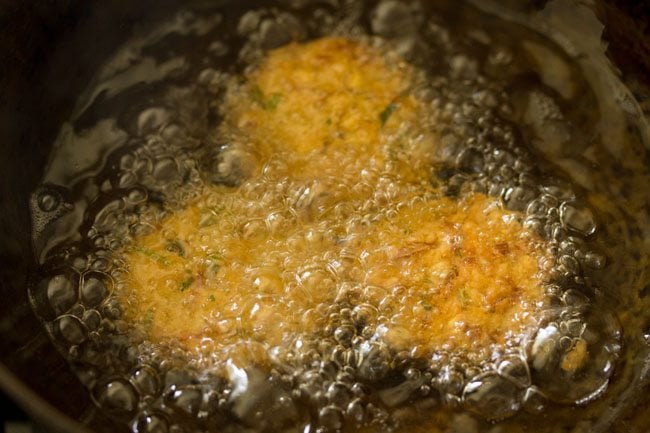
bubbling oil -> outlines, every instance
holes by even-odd
[[[496,420],[506,432],[551,416],[546,432],[572,422],[558,407],[589,403],[604,394],[621,351],[620,325],[614,315],[598,303],[599,277],[608,267],[593,240],[598,231],[599,207],[582,199],[585,177],[565,176],[559,168],[579,166],[549,144],[572,136],[553,89],[525,78],[536,70],[501,39],[442,26],[442,18],[408,3],[385,1],[373,6],[351,1],[332,8],[306,2],[286,7],[254,9],[243,14],[208,11],[183,12],[162,28],[127,45],[105,69],[62,133],[42,188],[33,198],[36,243],[44,276],[30,288],[34,309],[101,409],[137,432],[172,431],[488,431]],[[161,46],[165,35],[175,35],[182,56],[176,57]],[[95,154],[72,167],[66,157],[89,146]],[[480,314],[498,314],[501,320],[481,335]],[[435,331],[434,307],[450,326]],[[404,274],[408,269],[432,269],[436,275]],[[566,67],[576,88],[582,84],[570,63]],[[339,75],[312,71],[338,65]],[[357,64],[362,63],[368,73],[346,74]],[[146,71],[147,98],[138,84]],[[446,239],[432,239],[438,233],[455,234]],[[459,238],[469,239],[466,250],[459,245]],[[507,299],[504,305],[493,304],[500,295]],[[309,58],[305,45],[319,54]],[[388,25],[398,18],[405,26]]]
[[[325,38],[303,45],[293,45],[272,51],[259,69],[249,77],[243,92],[236,85],[226,105],[222,136],[236,137],[212,169],[217,178],[239,183],[238,189],[206,188],[198,202],[155,225],[154,233],[136,241],[125,258],[129,292],[116,294],[131,321],[146,324],[154,341],[173,336],[191,348],[200,344],[203,351],[218,352],[240,340],[254,339],[274,348],[301,333],[314,335],[327,326],[319,311],[347,295],[349,284],[359,285],[364,293],[357,299],[385,319],[375,328],[387,330],[385,337],[393,346],[418,352],[417,345],[429,348],[458,345],[457,350],[483,348],[485,359],[489,341],[503,345],[506,333],[520,335],[519,326],[538,310],[545,294],[539,264],[551,262],[540,250],[515,221],[518,215],[500,211],[497,202],[477,193],[459,208],[453,200],[437,198],[427,168],[437,141],[416,117],[426,115],[424,107],[406,93],[405,67],[390,69],[384,65],[388,59],[365,44],[340,38]],[[337,340],[350,340],[356,331],[339,329]],[[340,121],[342,113],[353,113],[353,120]],[[289,118],[307,129],[293,128]]]

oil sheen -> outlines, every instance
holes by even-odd
[[[641,157],[643,144],[631,123],[618,134],[613,110],[605,133],[600,95],[578,62],[543,35],[468,8],[458,15],[444,6],[386,0],[379,2],[280,2],[273,6],[189,6],[155,28],[141,30],[108,60],[78,102],[69,122],[63,124],[41,186],[32,196],[34,239],[40,267],[30,287],[31,302],[55,343],[87,387],[98,410],[125,432],[497,432],[608,431],[608,411],[636,379],[636,365],[647,350],[641,333],[647,319],[642,228],[648,222],[644,205],[648,176]]]

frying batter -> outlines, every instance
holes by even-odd
[[[300,336],[321,333],[327,322],[326,307],[333,304],[346,282],[364,288],[359,302],[368,303],[378,310],[377,335],[397,348],[419,347],[422,353],[442,347],[469,351],[503,342],[525,331],[544,301],[542,254],[538,239],[523,229],[516,214],[502,209],[488,196],[475,194],[458,201],[439,197],[429,179],[436,139],[420,119],[432,117],[411,93],[418,73],[414,69],[364,43],[328,37],[303,45],[294,44],[271,52],[266,60],[241,83],[234,83],[227,99],[222,134],[254,163],[239,187],[206,186],[200,198],[156,225],[152,233],[140,238],[126,255],[130,286],[119,294],[131,321],[140,321],[154,342],[172,338],[188,349],[206,346],[221,351],[245,341],[257,341],[273,347]],[[230,169],[226,159],[219,169]]]

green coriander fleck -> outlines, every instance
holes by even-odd
[[[380,113],[379,118],[382,126],[384,126],[387,122],[391,115],[396,111],[398,107],[396,103],[391,102],[391,103],[387,105],[385,109]]]

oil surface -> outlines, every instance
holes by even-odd
[[[638,136],[613,129],[594,135],[592,125],[601,125],[603,103],[576,63],[543,36],[468,10],[459,16],[416,3],[385,1],[376,4],[299,2],[274,7],[221,11],[204,7],[182,12],[161,27],[135,37],[101,70],[61,133],[41,188],[33,197],[34,239],[42,269],[30,290],[35,310],[102,410],[134,432],[197,431],[588,431],[609,428],[606,411],[635,379],[644,351],[645,244],[641,234],[647,220],[643,192],[649,183]]]

